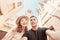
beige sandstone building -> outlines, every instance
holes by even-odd
[[[39,8],[38,6],[37,11],[39,15],[40,20],[38,20],[42,23],[41,24],[42,27],[46,27],[53,26],[55,30],[56,31],[60,33],[60,0],[47,0],[45,1],[44,1],[40,3],[39,4]],[[0,1],[0,30],[8,33],[9,31],[15,27],[16,27],[15,20],[16,19],[15,16],[18,11],[22,10],[23,6],[24,8],[23,1],[24,0],[3,0],[5,1],[1,0]],[[31,11],[29,8],[28,10],[24,15],[30,16],[30,15],[33,10]],[[11,21],[14,20],[14,22]],[[59,35],[58,33],[57,37]],[[50,40],[51,40],[51,39],[50,38]]]

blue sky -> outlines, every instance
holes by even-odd
[[[36,11],[36,10],[38,7],[40,2],[44,0],[23,0],[23,5],[24,5],[23,9],[18,12],[17,12],[16,16],[20,16],[24,14],[28,9],[31,9],[32,11],[32,15],[36,16],[37,18],[38,16],[38,15]]]

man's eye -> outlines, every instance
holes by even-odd
[[[35,19],[34,18],[34,20],[35,20]]]
[[[31,19],[30,21],[32,21]]]

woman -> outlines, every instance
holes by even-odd
[[[25,31],[26,32],[29,30],[27,28],[29,19],[28,18],[27,16],[21,16],[19,17],[18,17],[16,21],[17,27],[16,29],[13,29],[13,31],[7,34],[6,35],[2,40],[21,40],[21,38]]]

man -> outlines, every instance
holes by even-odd
[[[37,18],[35,16],[32,16],[30,17],[30,23],[32,27],[32,29],[25,33],[24,33],[22,40],[47,40],[47,35],[54,39],[54,36],[51,35],[54,35],[52,33],[55,33],[51,31],[46,28],[40,28],[37,26],[38,21]],[[46,34],[47,34],[47,35]]]

